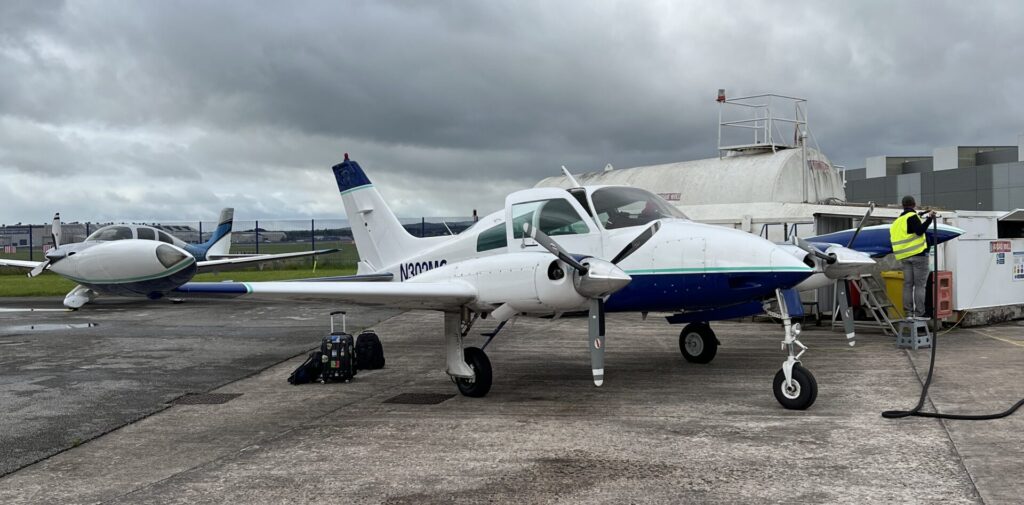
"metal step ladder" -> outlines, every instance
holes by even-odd
[[[888,316],[888,309],[894,307],[884,287],[877,278],[867,274],[851,280],[860,294],[860,299],[863,306],[867,307],[868,311],[875,321],[871,326],[879,328],[885,333],[895,338],[899,333]],[[838,305],[838,300],[836,300],[831,324],[835,327],[839,312]],[[834,289],[834,293],[838,293],[838,289]],[[857,324],[865,324],[858,320]]]

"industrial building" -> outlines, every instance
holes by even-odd
[[[1018,145],[1004,146],[958,146],[935,148],[931,156],[877,156],[866,159],[865,167],[845,171],[847,200],[857,202],[898,202],[902,195],[913,195],[920,204],[953,210],[1006,211],[1024,207],[1024,134],[1018,138]]]

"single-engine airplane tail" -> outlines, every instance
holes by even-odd
[[[209,260],[230,257],[231,234],[233,226],[233,208],[222,208],[218,221],[218,225],[209,239],[204,243],[186,246],[186,249],[199,260]]]
[[[350,160],[346,152],[343,162],[332,167],[360,258],[357,273],[362,274],[374,273],[405,258],[411,253],[428,247],[440,241],[444,241],[446,237],[417,238],[410,234],[402,225],[357,162]]]

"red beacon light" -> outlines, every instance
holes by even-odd
[[[725,89],[719,89],[718,91],[718,95],[716,101],[720,103],[722,103],[726,101]]]

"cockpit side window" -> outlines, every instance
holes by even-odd
[[[550,236],[578,234],[585,234],[591,232],[586,222],[567,200],[559,198],[555,199],[513,204],[512,212],[513,238],[524,238],[523,224],[528,223],[532,226],[536,226],[539,230]]]
[[[170,235],[165,232],[158,230],[157,231],[158,235],[161,242],[169,243],[170,244],[174,244],[174,240],[173,239]]]
[[[133,235],[131,229],[125,226],[110,226],[101,229],[89,236],[85,241],[111,241],[133,239]]]
[[[156,240],[156,235],[153,229],[145,227],[137,227],[136,231],[138,239],[147,240]]]
[[[507,237],[504,223],[502,222],[480,233],[477,239],[477,251],[480,252],[507,247]]]
[[[644,225],[658,219],[667,218],[685,218],[682,212],[656,195],[640,188],[620,187],[609,187],[596,190],[592,195],[597,219],[601,222],[605,229],[613,229]]]

